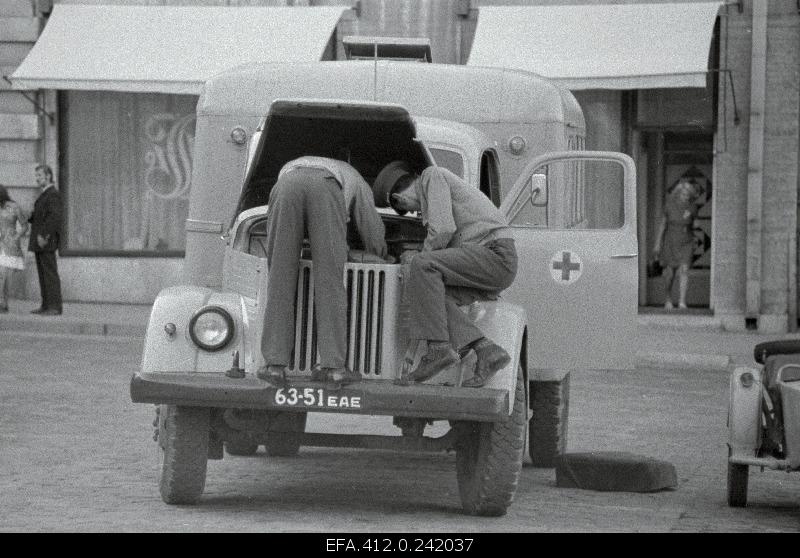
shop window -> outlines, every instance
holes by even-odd
[[[185,248],[185,221],[188,214],[197,96],[182,95],[80,91],[69,91],[61,94],[61,175],[66,207],[66,255],[181,255]]]

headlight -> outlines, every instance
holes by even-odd
[[[199,347],[208,351],[217,351],[225,347],[233,337],[234,331],[234,322],[230,314],[224,309],[218,306],[210,306],[200,309],[191,319],[189,325],[189,331],[192,341]]]

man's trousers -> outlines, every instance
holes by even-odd
[[[11,278],[14,270],[0,265],[0,309],[7,309]]]
[[[295,334],[295,302],[299,263],[304,237],[308,237],[312,253],[318,345],[321,367],[344,367],[347,349],[347,305],[346,288],[343,282],[344,267],[348,256],[348,246],[346,240],[346,212],[344,198],[340,184],[327,170],[300,167],[289,171],[278,179],[270,194],[267,229],[268,282],[262,343],[262,351],[267,365],[289,365],[294,344]]]
[[[478,300],[495,300],[501,291],[511,285],[516,275],[517,267],[517,257],[513,239],[496,239],[483,244],[467,244],[457,247],[418,253],[411,259],[409,274],[403,293],[404,312],[407,318],[406,329],[411,339],[434,341],[450,341],[453,348],[457,350],[482,337],[482,333],[458,306]]]
[[[35,258],[42,300],[41,308],[62,311],[62,302],[60,278],[58,272],[56,253],[53,251],[45,251],[41,252],[35,252]]]

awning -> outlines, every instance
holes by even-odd
[[[524,7],[481,7],[468,65],[502,67],[526,70],[555,80],[568,89],[633,89],[687,87],[705,87],[712,33],[721,1],[704,2],[609,5],[528,6]]]
[[[56,4],[45,28],[31,51],[11,77],[14,87],[20,89],[68,89],[199,94],[205,80],[222,71],[245,63],[258,62],[294,63],[320,60],[345,7],[237,7],[109,6]]]

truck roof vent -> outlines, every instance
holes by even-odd
[[[345,36],[342,40],[347,60],[361,60],[384,59],[401,61],[424,62],[432,63],[430,39],[422,37],[413,38],[409,37],[381,37],[359,36]]]

